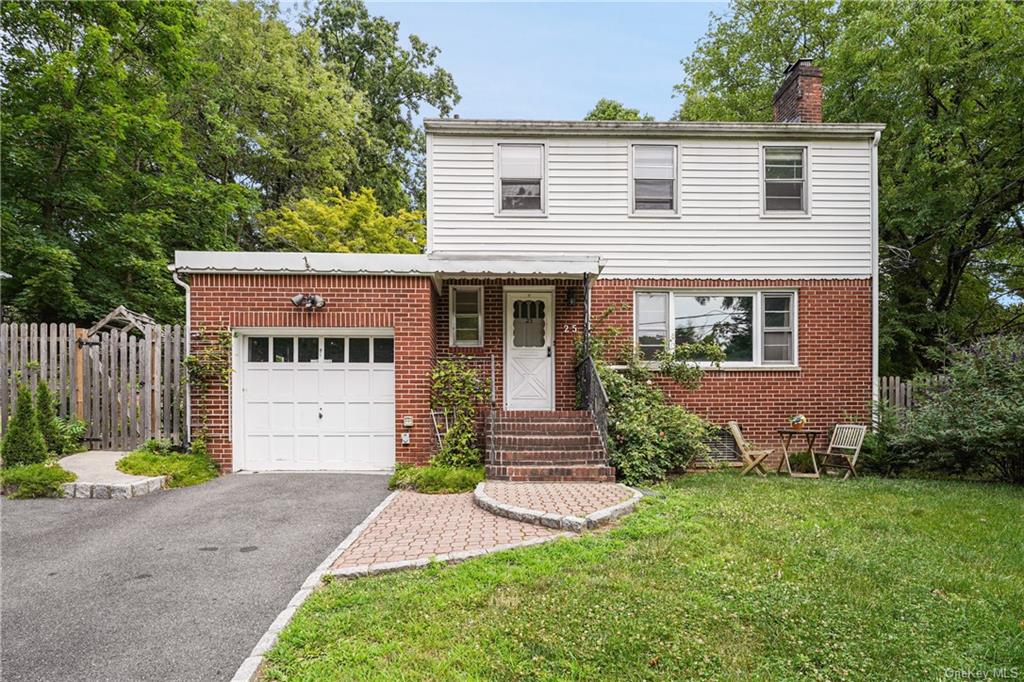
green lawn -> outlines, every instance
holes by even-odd
[[[217,477],[217,470],[209,458],[200,454],[178,453],[156,453],[142,449],[128,454],[117,462],[116,467],[124,473],[148,476],[167,476],[166,486],[170,488],[183,487],[200,484]]]
[[[476,678],[481,679],[827,679],[942,679],[946,669],[988,670],[1017,667],[1024,676],[1024,490],[985,484],[868,479],[846,482],[744,477],[725,473],[690,476],[666,486],[613,530],[444,567],[333,583],[311,595],[268,656],[265,679],[283,680]]]

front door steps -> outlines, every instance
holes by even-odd
[[[586,411],[497,411],[493,417],[493,426],[489,427],[485,468],[486,478],[490,480],[525,482],[615,482],[615,470],[608,465],[607,455],[591,415]]]

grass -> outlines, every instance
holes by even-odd
[[[423,493],[457,493],[471,491],[484,479],[484,467],[464,468],[458,468],[438,466],[430,466],[420,467],[399,465],[389,483],[391,488],[408,489]]]
[[[67,471],[56,464],[49,464],[37,463],[0,469],[0,489],[11,499],[21,499],[41,497],[63,497],[63,484],[75,481],[77,477],[74,473]]]
[[[166,485],[171,488],[183,487],[200,484],[214,478],[218,475],[216,468],[208,456],[201,454],[156,452],[143,448],[127,455],[117,461],[117,468],[123,473],[148,476],[167,476]]]
[[[329,584],[309,597],[269,654],[264,676],[271,680],[401,679],[823,679],[942,679],[947,670],[991,670],[1024,665],[1024,490],[992,484],[872,479],[849,481],[739,478],[726,472],[686,477],[667,485],[613,530],[446,566]]]

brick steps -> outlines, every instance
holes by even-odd
[[[488,479],[512,481],[536,481],[614,482],[615,470],[607,464],[607,456],[591,416],[586,411],[560,411],[554,412],[514,411],[495,414],[494,434],[489,442],[485,471]]]
[[[615,470],[611,466],[587,465],[554,466],[548,465],[514,465],[510,466],[490,465],[485,466],[486,478],[494,480],[502,480],[514,482],[615,482]]]

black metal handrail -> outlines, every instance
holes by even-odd
[[[594,359],[588,356],[576,366],[577,391],[581,409],[589,411],[593,418],[603,445],[607,453],[609,446],[608,423],[608,397],[602,383]]]

